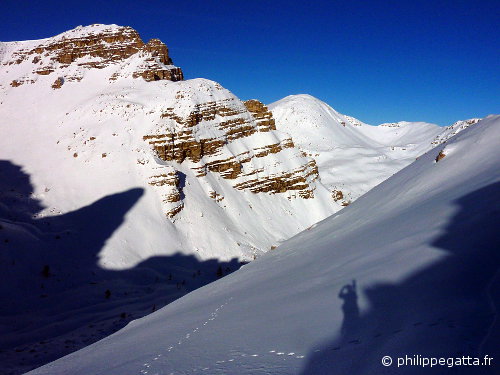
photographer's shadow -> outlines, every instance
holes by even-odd
[[[445,252],[446,256],[404,279],[399,283],[381,283],[363,289],[369,308],[366,313],[359,315],[355,283],[343,287],[339,295],[344,301],[342,308],[344,318],[339,331],[330,342],[321,344],[313,350],[301,374],[313,375],[393,373],[394,365],[385,368],[380,362],[388,354],[394,358],[418,355],[422,357],[459,357],[466,356],[482,358],[486,355],[495,358],[490,366],[456,366],[451,369],[441,366],[432,367],[408,366],[398,368],[397,372],[403,374],[441,374],[450,372],[456,374],[498,374],[499,363],[494,363],[500,356],[500,318],[497,313],[500,309],[500,243],[498,235],[498,224],[500,220],[500,183],[497,182],[465,195],[455,201],[459,209],[446,226],[444,233],[432,242],[432,246]]]

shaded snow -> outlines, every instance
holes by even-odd
[[[500,157],[498,151],[500,116],[491,116],[451,139],[446,147],[454,150],[438,163],[433,161],[443,146],[435,148],[340,212],[287,241],[278,248],[226,278],[198,290],[145,318],[133,322],[117,333],[91,346],[32,372],[29,374],[186,374],[190,373],[245,374],[379,374],[400,372],[413,374],[434,373],[430,369],[383,367],[380,362],[382,356],[420,355],[437,357],[498,355],[499,328],[497,324],[499,283],[498,274],[500,263],[498,238],[495,227],[500,215]],[[464,368],[454,368],[459,373],[495,374],[498,367]],[[436,368],[435,373],[443,373],[443,368]]]

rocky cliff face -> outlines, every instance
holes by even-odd
[[[194,171],[197,177],[204,177],[210,174],[216,174],[231,183],[232,187],[238,190],[247,190],[253,193],[278,193],[293,192],[292,197],[305,199],[314,197],[315,182],[318,178],[318,171],[314,160],[306,157],[296,148],[290,136],[277,132],[272,115],[261,102],[254,100],[243,103],[218,84],[205,81],[199,90],[181,89],[177,91],[174,103],[163,110],[152,134],[148,134],[143,137],[151,146],[158,158],[166,162],[185,163]],[[200,98],[199,91],[207,93],[209,100]],[[287,159],[286,163],[280,160],[282,155]],[[281,157],[276,160],[278,153]]]
[[[271,130],[276,130],[275,120],[274,119],[271,112],[269,110],[264,104],[257,100],[253,99],[254,100],[250,100],[243,102],[248,110],[256,120],[260,131],[265,132]]]
[[[114,80],[124,77],[142,78],[147,81],[160,80],[178,81],[183,79],[182,69],[174,66],[168,53],[168,49],[159,39],[152,39],[148,43],[144,43],[137,32],[133,28],[110,25],[101,25],[97,24],[86,27],[79,27],[52,38],[36,41],[6,43],[1,63],[5,71],[10,71],[15,74],[9,85],[16,87],[26,83],[34,83],[38,80],[38,76],[55,76],[52,88],[60,88],[62,81],[80,81],[84,76],[87,70],[92,69],[119,68],[108,78]],[[20,76],[15,76],[16,71],[26,72],[26,66],[30,72]],[[22,65],[25,69],[16,69],[16,65]]]

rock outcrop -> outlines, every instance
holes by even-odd
[[[158,39],[151,39],[148,43],[144,43],[137,32],[130,27],[122,27],[114,25],[102,25],[97,24],[85,27],[78,27],[54,37],[37,41],[21,42],[12,42],[22,45],[14,45],[15,49],[2,60],[2,66],[29,64],[33,67],[31,74],[21,77],[17,77],[11,82],[11,87],[17,87],[25,83],[35,83],[38,76],[52,75],[56,70],[64,81],[80,81],[84,76],[85,70],[92,69],[102,69],[112,66],[120,67],[116,72],[109,77],[110,81],[123,77],[141,78],[147,81],[162,80],[178,81],[183,79],[182,70],[174,65],[169,55],[167,46]]]
[[[258,125],[259,131],[263,131],[276,130],[275,121],[272,114],[264,104],[257,100],[253,99],[244,102],[245,106],[255,119]]]
[[[167,162],[188,163],[198,177],[203,177],[210,173],[215,173],[227,180],[232,180],[232,186],[239,190],[247,190],[253,193],[276,193],[293,192],[292,196],[298,198],[313,198],[314,182],[318,177],[318,170],[314,160],[306,157],[297,149],[289,136],[276,131],[274,120],[270,111],[261,102],[254,100],[243,103],[218,84],[209,85],[205,84],[199,91],[208,91],[210,100],[201,102],[193,90],[179,90],[176,95],[177,103],[164,109],[161,115],[154,133],[145,135],[144,140],[149,143],[158,157]],[[277,163],[273,155],[282,155]],[[226,91],[222,98],[214,100]]]
[[[449,126],[445,127],[445,129],[442,133],[435,137],[435,139],[430,143],[434,146],[445,143],[452,137],[470,126],[477,124],[481,119],[477,118],[473,118],[466,120],[460,120]]]
[[[183,201],[184,195],[181,182],[182,178],[181,173],[171,166],[167,165],[160,165],[155,168],[155,174],[149,177],[149,184],[159,190],[165,209],[165,213],[169,218],[173,218],[177,214],[184,208],[184,203]]]

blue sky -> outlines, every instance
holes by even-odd
[[[457,120],[500,112],[500,1],[439,1],[400,0],[290,1],[189,0],[175,1],[23,1],[1,0],[0,5],[0,41],[45,38],[78,26],[96,23],[113,23],[135,27],[145,41],[156,36],[167,44],[175,64],[182,67],[186,78],[202,77],[217,81],[243,99],[256,98],[269,103],[291,94],[307,93],[320,98],[337,110],[371,124],[404,120],[432,122],[447,126]]]

